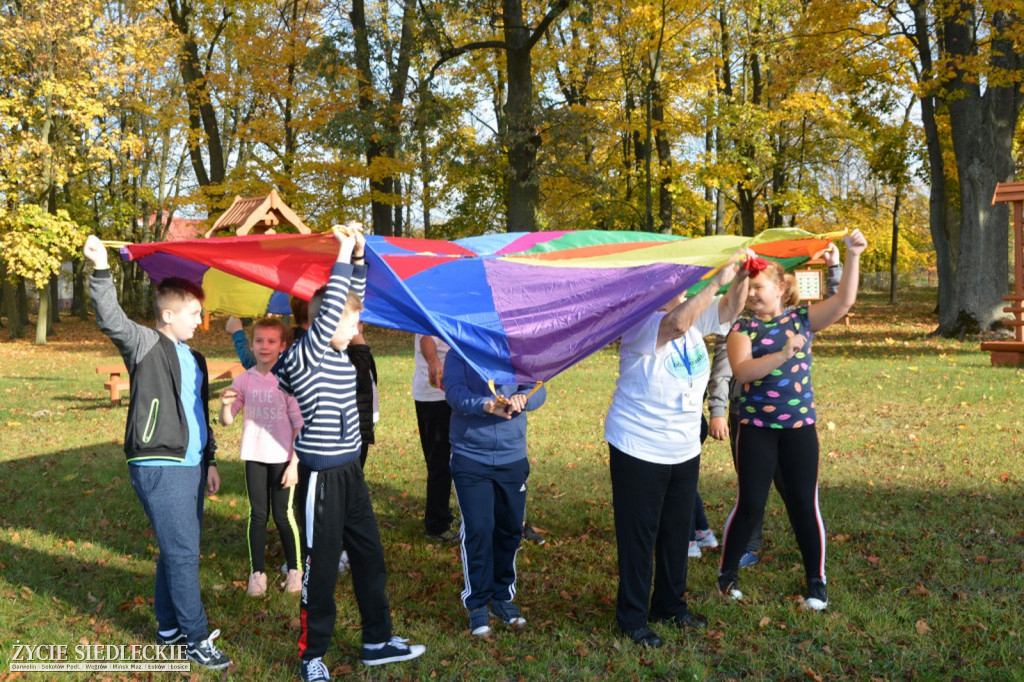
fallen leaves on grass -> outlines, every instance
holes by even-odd
[[[932,631],[924,619],[919,619],[915,624],[915,628],[919,635],[925,635]]]

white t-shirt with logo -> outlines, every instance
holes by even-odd
[[[729,321],[723,324],[719,321],[719,300],[717,296],[705,311],[683,336],[667,343],[660,349],[656,348],[659,326],[666,313],[660,310],[622,335],[620,350],[620,369],[613,400],[606,419],[604,439],[622,452],[641,460],[659,464],[679,464],[700,455],[700,427],[704,394],[710,374],[710,360],[703,336],[728,333]]]
[[[415,401],[428,402],[445,401],[445,396],[444,390],[430,385],[428,363],[421,351],[420,342],[424,335],[416,334],[414,340],[414,348],[415,366],[412,384],[412,396]],[[435,336],[431,336],[435,343],[437,355],[443,367],[446,354],[450,350],[450,346],[441,339]]]

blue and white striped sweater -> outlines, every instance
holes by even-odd
[[[358,459],[362,447],[356,398],[356,371],[346,352],[330,348],[330,341],[339,324],[349,288],[362,297],[366,287],[366,267],[337,263],[333,267],[323,302],[307,333],[286,352],[278,372],[278,378],[281,389],[296,397],[304,422],[295,443],[295,454],[305,466],[317,471],[336,467]]]

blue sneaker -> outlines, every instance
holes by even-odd
[[[480,606],[469,611],[469,625],[472,636],[483,639],[489,639],[492,632],[490,625],[490,619],[487,606]]]
[[[423,654],[427,648],[423,645],[408,645],[409,640],[394,635],[388,642],[376,645],[364,644],[362,651],[362,664],[369,666],[374,666],[394,662],[404,661],[416,658]]]
[[[526,627],[527,621],[522,617],[518,608],[514,603],[494,600],[490,603],[490,613],[496,618],[516,630],[521,630]]]
[[[759,561],[759,553],[747,550],[741,557],[738,564],[740,568],[748,567],[758,563]]]
[[[214,670],[221,670],[229,667],[232,663],[231,659],[221,652],[213,642],[220,634],[220,630],[218,629],[210,633],[207,639],[194,643],[190,643],[186,650],[186,654],[187,658],[203,667]]]

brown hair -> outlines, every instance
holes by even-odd
[[[358,313],[364,309],[361,297],[351,289],[349,289],[344,307],[343,314],[348,313]],[[326,284],[317,290],[310,299],[308,309],[308,314],[310,319],[315,318],[318,313],[326,292]]]
[[[766,260],[768,266],[761,272],[752,276],[752,279],[764,275],[777,284],[782,292],[782,300],[783,308],[793,307],[799,303],[800,299],[795,275],[786,272],[782,266],[776,261]]]
[[[264,317],[256,321],[253,326],[252,341],[255,341],[255,333],[257,329],[264,328],[270,329],[271,328],[279,330],[281,339],[286,345],[290,344],[291,340],[290,332],[284,324],[279,318]]]
[[[306,327],[309,323],[309,302],[297,296],[292,295],[289,299],[289,303],[292,313],[295,326]]]
[[[157,318],[160,318],[164,310],[178,311],[186,303],[192,300],[197,300],[202,304],[206,298],[201,286],[189,280],[178,277],[170,277],[162,280],[154,289],[154,306]]]

